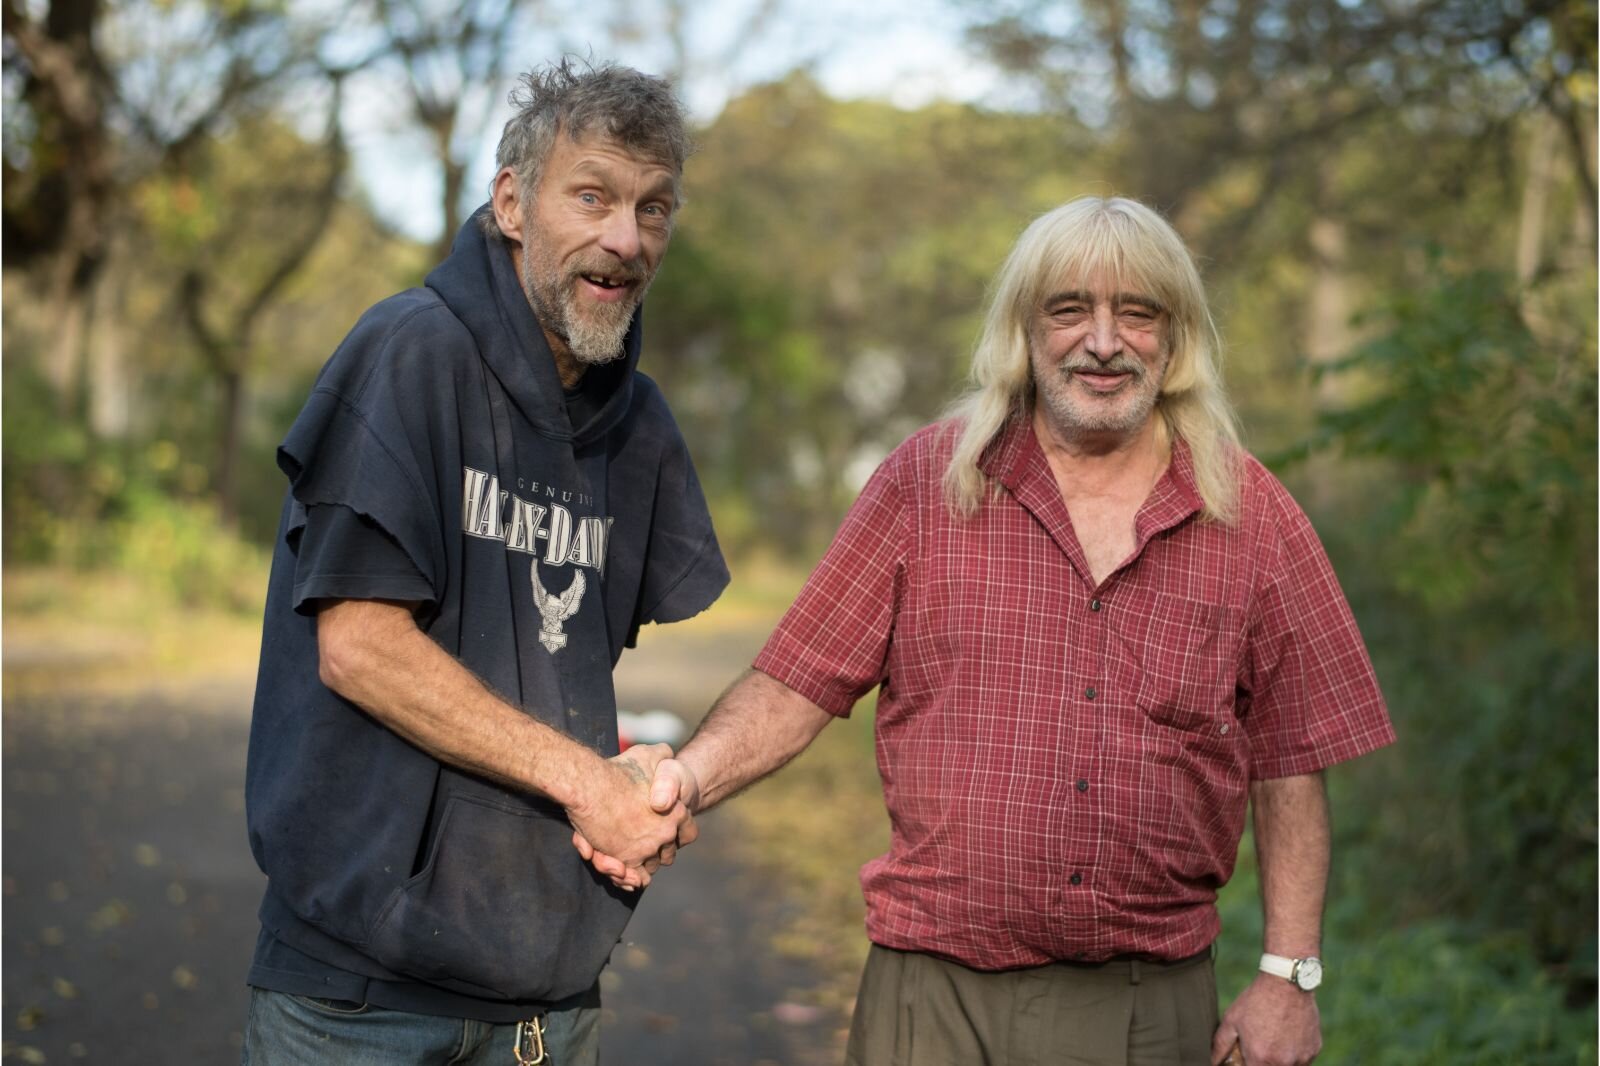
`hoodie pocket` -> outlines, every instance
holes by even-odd
[[[581,860],[571,845],[571,827],[567,820],[535,807],[514,806],[456,792],[448,797],[425,866],[398,889],[379,915],[363,951],[391,970],[467,995],[492,999],[555,1001],[592,987],[631,915],[635,895],[618,892]]]

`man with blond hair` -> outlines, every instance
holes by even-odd
[[[1216,369],[1217,339],[1195,264],[1177,233],[1151,209],[1126,199],[1078,198],[1027,228],[1002,269],[972,365],[973,386],[948,419],[912,435],[874,473],[820,564],[748,673],[725,694],[678,758],[658,764],[651,800],[662,811],[681,801],[698,813],[782,765],[875,686],[877,757],[892,827],[891,849],[861,870],[871,946],[851,1032],[848,1061],[859,1066],[1055,1063],[1206,1066],[1239,1047],[1250,1066],[1309,1063],[1319,1051],[1320,920],[1330,851],[1323,768],[1389,743],[1394,736],[1359,633],[1315,533],[1281,484],[1241,447]],[[1248,805],[1252,804],[1265,914],[1262,972],[1219,1020],[1212,959],[1219,923],[1214,898],[1232,874]],[[600,848],[598,867],[622,874]]]
[[[640,372],[641,303],[671,238],[689,140],[681,107],[664,81],[626,68],[563,62],[526,76],[501,141],[491,193],[424,284],[369,309],[326,365],[277,456],[289,485],[272,566],[245,789],[252,851],[267,877],[243,1055],[250,1064],[596,1063],[598,1056],[598,979],[638,896],[607,883],[570,850],[574,826],[623,860],[631,890],[696,833],[682,803],[651,811],[645,797],[664,746],[636,747],[620,758],[611,670],[642,624],[683,619],[712,603],[728,577],[684,442],[659,390]]]

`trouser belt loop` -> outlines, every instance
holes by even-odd
[[[1130,984],[1137,985],[1141,983],[1141,963],[1137,958],[1130,960]]]

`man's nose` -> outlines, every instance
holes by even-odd
[[[1093,312],[1091,329],[1085,340],[1085,351],[1102,361],[1108,360],[1119,354],[1122,349],[1122,342],[1115,315],[1110,307],[1099,307]]]
[[[641,257],[642,243],[638,222],[632,210],[628,208],[620,208],[609,213],[603,225],[599,243],[601,248],[625,262],[631,262]]]

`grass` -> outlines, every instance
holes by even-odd
[[[260,607],[232,609],[182,604],[163,582],[134,573],[110,571],[83,572],[63,568],[7,566],[3,582],[4,675],[7,694],[64,688],[117,689],[214,678],[248,678],[255,668],[260,638]],[[263,567],[258,575],[241,575],[265,593],[266,573]]]

